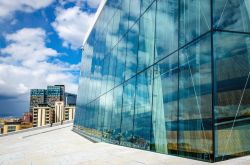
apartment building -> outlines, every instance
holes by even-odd
[[[47,125],[53,123],[54,119],[54,113],[53,109],[46,104],[42,104],[37,107],[34,107],[33,110],[33,127],[38,127]]]

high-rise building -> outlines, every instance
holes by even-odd
[[[39,104],[38,106],[33,108],[33,127],[38,127],[47,125],[53,123],[54,119],[54,112],[53,108],[52,108],[46,104]]]
[[[70,105],[75,105],[76,103],[77,95],[75,94],[65,92],[65,97],[64,102],[65,100],[65,106]]]
[[[74,128],[81,132],[107,142],[131,147],[206,161],[213,162],[250,154],[250,36],[250,5],[249,0],[151,0],[102,0],[95,23],[84,41],[81,72],[78,94]]]
[[[47,86],[47,89],[31,89],[30,96],[30,110],[31,114],[32,112],[33,107],[37,107],[40,104],[47,104],[52,107],[54,107],[56,101],[64,101],[66,96],[68,96],[68,100],[72,102],[74,101],[74,95],[75,94],[69,94],[71,93],[65,94],[65,86],[63,85],[55,85],[53,86]],[[75,97],[75,101],[76,99]],[[76,97],[76,94],[75,96]]]
[[[52,107],[55,106],[55,102],[58,101],[64,101],[65,95],[65,86],[63,85],[56,85],[54,86],[47,86],[47,104]]]
[[[45,104],[47,99],[47,91],[44,89],[31,89],[30,92],[30,113],[32,113],[32,109],[40,104]]]

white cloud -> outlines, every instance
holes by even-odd
[[[101,0],[86,0],[86,1],[89,6],[89,7],[94,8],[98,8],[99,5]]]
[[[35,63],[33,62],[38,62],[43,61],[47,59],[52,56],[56,56],[58,55],[57,51],[54,50],[45,46],[45,42],[44,41],[46,37],[45,31],[43,29],[39,28],[25,28],[20,30],[13,34],[9,34],[5,36],[6,41],[10,44],[9,45],[1,50],[1,53],[9,55],[9,56],[1,60],[6,63],[11,63],[14,61],[18,63],[21,62],[23,66],[24,65],[31,65]]]
[[[29,13],[39,9],[44,8],[50,5],[54,0],[1,0],[0,3],[0,18],[5,18],[11,16],[16,11],[21,11]]]
[[[62,5],[64,5],[70,2],[76,3],[77,6],[81,6],[84,2],[85,3],[90,7],[93,8],[98,8],[99,4],[100,4],[101,0],[59,0],[59,3]]]
[[[83,40],[88,30],[88,29],[92,22],[94,17],[94,14],[90,14],[86,12],[81,11],[80,7],[76,6],[71,8],[65,9],[61,8],[57,8],[56,17],[55,22],[52,23],[52,25],[59,36],[64,41],[62,46],[74,49],[80,48],[82,45]]]
[[[9,34],[5,36],[5,38],[8,44],[6,48],[0,49],[0,55],[5,55],[0,58],[0,95],[9,96],[18,96],[22,94],[27,94],[30,88],[45,88],[49,84],[53,85],[56,84],[66,84],[66,90],[70,92],[76,93],[77,89],[77,84],[78,76],[73,73],[78,72],[79,64],[73,65],[58,60],[56,61],[50,62],[50,57],[58,57],[61,55],[55,50],[47,47],[45,43],[46,39],[46,34],[44,30],[40,28],[25,28],[20,30],[13,34]]]

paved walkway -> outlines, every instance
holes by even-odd
[[[22,133],[4,137],[0,137],[0,165],[72,165],[86,165],[141,165],[145,164],[150,165],[204,165],[202,164],[212,165],[208,163],[172,156],[145,151],[104,143],[92,143],[79,135],[71,131],[72,127],[72,124],[67,124],[65,125]],[[225,165],[250,165],[250,156],[241,158],[235,159],[214,164]]]

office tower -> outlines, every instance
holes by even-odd
[[[33,107],[39,106],[37,105],[39,104],[43,104],[45,103],[47,99],[46,94],[47,94],[45,89],[31,89],[30,92],[30,113],[32,113],[32,111]]]
[[[162,153],[213,162],[250,154],[250,44],[250,5],[249,0],[150,0],[105,0],[98,10],[98,17],[84,41],[81,72],[74,125],[75,129],[106,142]]]
[[[47,86],[47,104],[52,107],[56,106],[55,105],[55,102],[58,101],[64,101],[65,95],[65,86],[63,85],[57,85],[53,86]]]
[[[65,102],[65,106],[70,105],[74,105],[72,104],[76,105],[76,103],[77,95],[75,94],[65,92],[65,100],[64,98]]]

